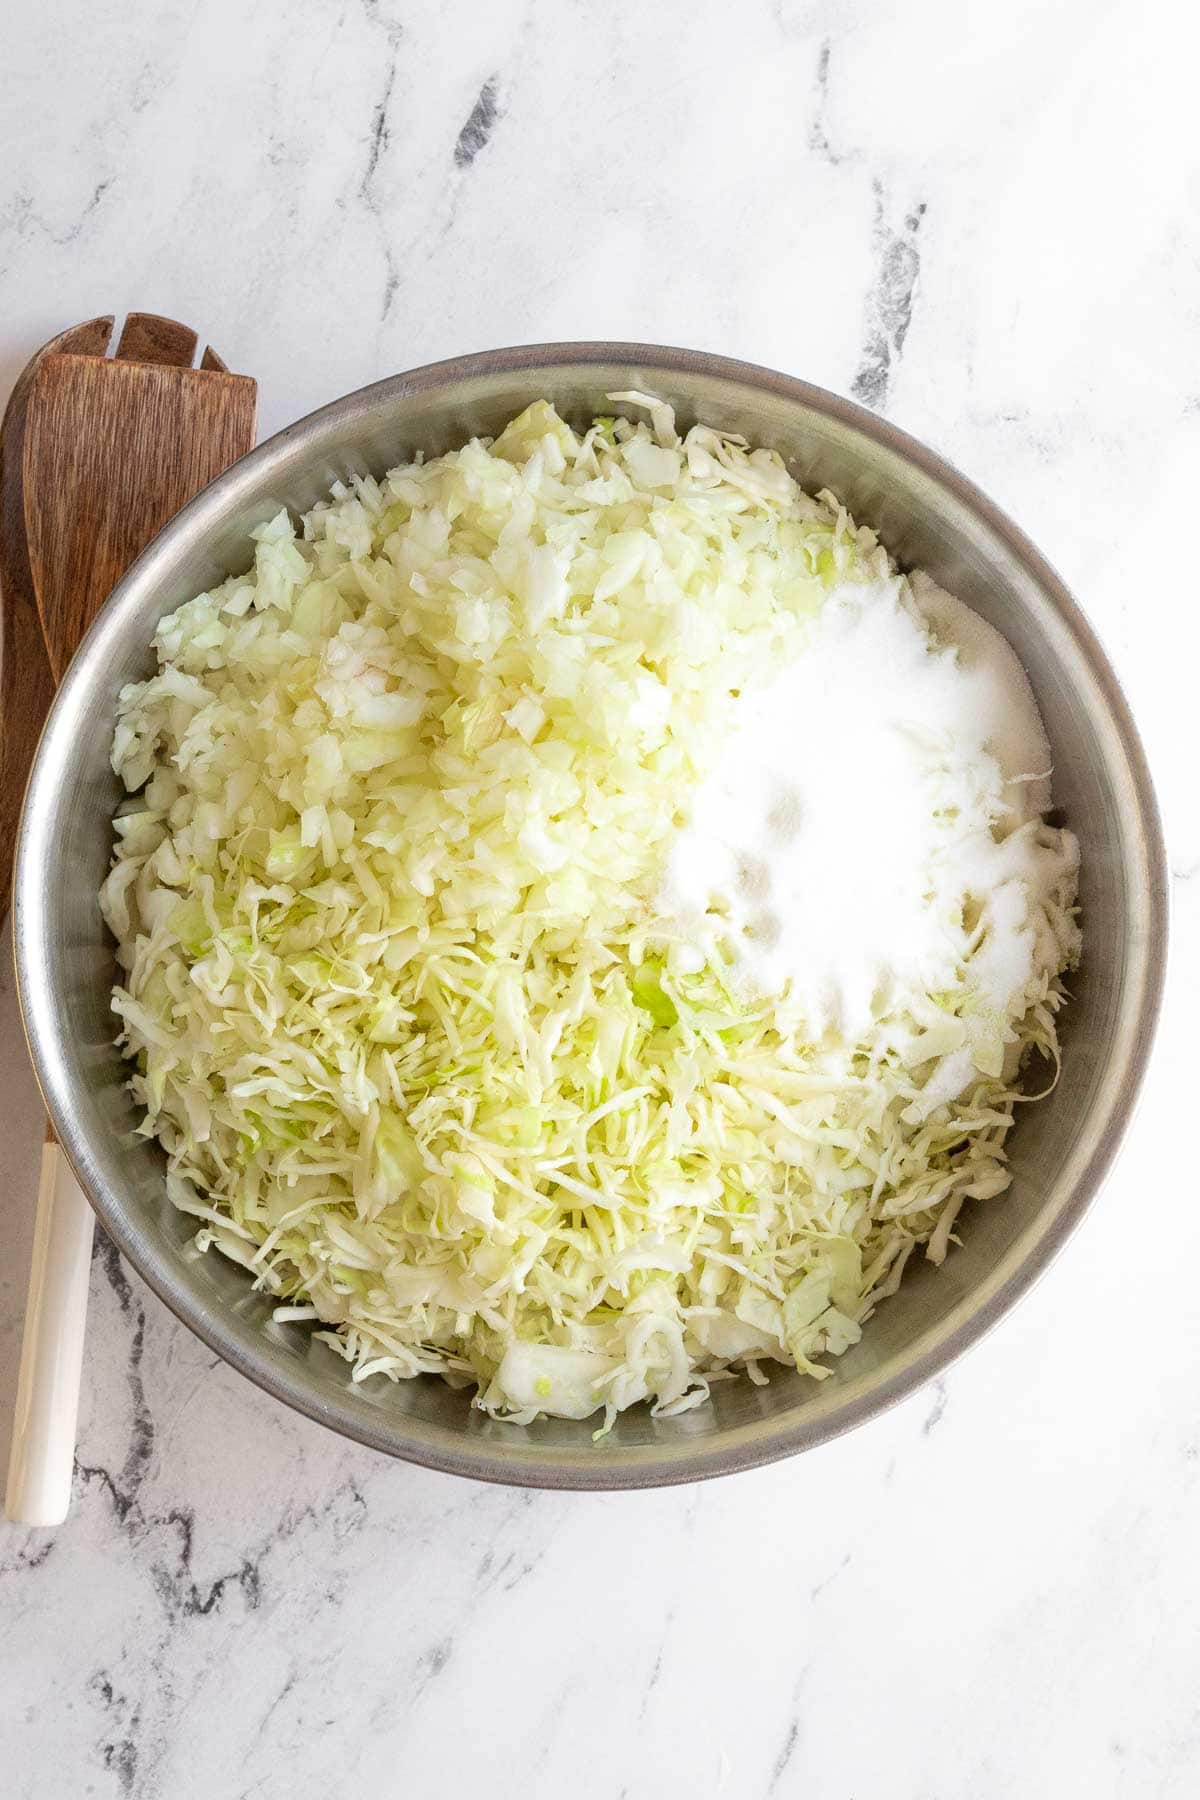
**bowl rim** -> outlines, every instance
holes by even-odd
[[[39,1085],[58,1140],[103,1226],[151,1289],[203,1342],[264,1391],[306,1416],[376,1450],[437,1470],[495,1483],[554,1489],[617,1490],[690,1482],[746,1470],[808,1450],[876,1417],[932,1380],[987,1334],[1042,1275],[1079,1224],[1110,1169],[1142,1091],[1162,1002],[1167,960],[1169,888],[1163,830],[1144,748],[1120,684],[1095,632],[1057,572],[1002,509],[946,459],[898,427],[849,399],[770,368],[706,352],[643,343],[595,340],[524,344],[455,357],[382,379],[323,406],[273,435],[216,479],[170,521],[118,583],[74,658],[50,711],[30,776],[19,830],[13,896],[13,942],[22,1022]],[[716,379],[790,402],[857,431],[917,467],[984,523],[1052,605],[1102,695],[1129,772],[1145,886],[1145,963],[1129,1040],[1128,1081],[1115,1099],[1073,1189],[998,1285],[976,1306],[966,1297],[915,1343],[898,1369],[841,1401],[805,1410],[795,1421],[757,1421],[673,1446],[596,1446],[593,1451],[541,1452],[496,1438],[476,1439],[357,1400],[319,1391],[296,1369],[269,1360],[261,1327],[203,1303],[178,1280],[178,1251],[150,1236],[97,1177],[86,1139],[74,1120],[57,1047],[56,1010],[44,971],[47,939],[39,821],[47,808],[42,796],[54,778],[52,746],[87,688],[90,671],[106,643],[119,634],[124,614],[178,547],[203,536],[275,463],[358,415],[366,425],[381,401],[454,386],[473,377],[614,363]]]

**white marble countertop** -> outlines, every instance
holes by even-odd
[[[730,351],[859,396],[952,457],[1021,521],[1073,585],[1107,641],[1145,729],[1171,831],[1176,910],[1172,997],[1145,1101],[1116,1176],[1069,1250],[1028,1301],[945,1381],[859,1433],[798,1461],[700,1488],[607,1497],[497,1491],[387,1462],[293,1416],[215,1361],[104,1247],[95,1261],[74,1510],[56,1534],[0,1528],[0,1789],[13,1800],[290,1800],[295,1793],[655,1800],[802,1795],[807,1800],[1016,1800],[1016,1796],[1189,1797],[1200,1791],[1200,1348],[1195,1297],[1200,1230],[1194,1171],[1171,1128],[1194,1111],[1189,1009],[1200,1001],[1200,866],[1195,685],[1200,633],[1189,531],[1200,489],[1200,275],[1192,13],[1177,4],[1138,16],[1114,0],[1016,0],[965,10],[957,0],[661,0],[330,1],[45,0],[9,13],[0,132],[0,393],[50,333],[101,310],[140,307],[189,320],[260,383],[264,431],[381,374],[496,343],[588,336],[638,338]],[[0,1130],[6,1153],[0,1274],[0,1451],[14,1387],[40,1125],[4,961]]]

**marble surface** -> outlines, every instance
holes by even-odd
[[[212,1359],[101,1245],[94,1272],[74,1509],[55,1534],[0,1527],[0,1789],[13,1800],[279,1800],[297,1793],[655,1800],[802,1795],[808,1800],[999,1800],[1038,1795],[1180,1800],[1200,1790],[1200,1350],[1195,1297],[1200,1218],[1184,1122],[1194,1108],[1191,1009],[1200,1003],[1200,843],[1194,686],[1200,643],[1190,531],[1200,479],[1199,272],[1193,9],[1153,3],[1138,17],[1116,0],[1015,0],[964,10],[957,0],[661,0],[462,0],[452,9],[433,0],[153,0],[45,0],[7,13],[0,137],[0,393],[47,335],[98,310],[143,307],[192,321],[261,386],[264,431],[385,372],[497,343],[583,336],[637,337],[731,351],[855,395],[948,453],[1021,521],[1073,584],[1109,645],[1146,732],[1171,832],[1176,912],[1172,995],[1146,1099],[1116,1176],[1068,1252],[1026,1303],[945,1381],[859,1433],[797,1462],[697,1489],[605,1497],[497,1491],[388,1463],[290,1415]],[[0,1452],[14,1384],[40,1127],[5,959],[2,981]]]

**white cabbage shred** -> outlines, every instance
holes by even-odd
[[[957,987],[901,996],[857,1043],[808,1034],[794,1012],[738,992],[718,946],[702,958],[655,905],[669,844],[743,702],[802,650],[808,625],[832,587],[892,574],[884,549],[829,496],[806,497],[775,455],[698,425],[680,439],[668,407],[634,393],[612,397],[651,421],[601,418],[581,437],[546,402],[532,405],[496,439],[339,486],[296,527],[285,512],[257,530],[254,568],[183,605],[157,629],[158,673],[122,692],[112,761],[130,793],[102,902],[125,977],[113,996],[145,1125],[168,1152],[170,1198],[201,1223],[198,1239],[245,1264],[285,1320],[312,1319],[360,1377],[441,1372],[498,1417],[606,1415],[646,1398],[668,1415],[701,1403],[714,1377],[774,1361],[823,1377],[920,1246],[940,1262],[964,1200],[1001,1194],[1020,1058],[1032,1047],[1056,1059],[1055,1015],[1077,946],[1072,856],[1040,910],[1033,975],[989,1028],[989,1054],[971,1064],[972,957],[987,957],[987,930],[969,933]]]

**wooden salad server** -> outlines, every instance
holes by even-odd
[[[193,368],[198,335],[184,324],[132,312],[110,357],[113,317],[97,318],[56,337],[32,358],[15,386],[0,429],[0,908],[7,906],[20,807],[32,757],[56,685],[110,591],[147,544],[185,503],[255,444],[256,382],[230,373],[210,348]],[[44,1149],[5,1506],[11,1520],[42,1526],[62,1523],[70,1500],[93,1228],[92,1211],[49,1128]]]

